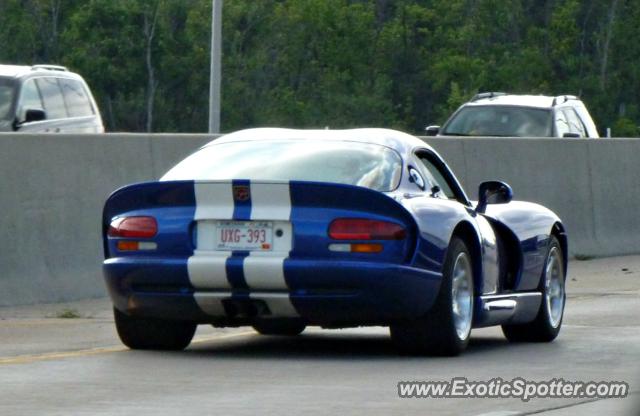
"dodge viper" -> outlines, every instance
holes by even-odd
[[[550,210],[535,203],[512,201],[512,189],[500,180],[480,183],[476,202],[470,200],[451,170],[434,149],[416,137],[388,129],[308,130],[266,128],[244,130],[222,136],[185,158],[157,181],[129,185],[114,192],[105,203],[102,220],[105,280],[114,306],[115,325],[122,342],[130,348],[176,350],[188,347],[198,323],[222,327],[250,325],[260,334],[296,336],[308,326],[335,328],[388,325],[392,341],[401,352],[413,354],[456,355],[466,349],[472,328],[500,325],[509,341],[549,342],[559,334],[564,310],[567,261],[567,237],[561,220]]]

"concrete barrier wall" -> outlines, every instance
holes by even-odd
[[[493,179],[503,180],[512,186],[515,199],[536,202],[548,207],[558,214],[565,224],[569,237],[571,254],[579,256],[604,256],[640,253],[640,222],[637,218],[637,209],[640,205],[640,164],[636,160],[640,154],[640,140],[634,139],[581,140],[575,139],[513,139],[505,138],[461,139],[429,138],[428,142],[448,161],[471,198],[477,198],[477,186],[481,181]]]
[[[0,139],[0,198],[2,210],[0,217],[0,306],[69,300],[106,294],[101,272],[101,214],[104,201],[113,190],[129,183],[155,179],[175,163],[209,140],[206,136],[128,135],[49,135],[45,136],[1,134]]]
[[[105,295],[101,272],[102,252],[100,233],[101,212],[104,201],[114,189],[129,183],[156,179],[175,163],[211,139],[209,135],[144,135],[122,134],[94,135],[52,135],[48,136],[0,134],[0,199],[3,212],[0,218],[0,306],[42,302],[51,302]],[[428,138],[428,142],[444,156],[471,198],[476,198],[478,183],[488,179],[501,179],[512,185],[516,198],[538,202],[554,210],[564,221],[569,232],[571,252],[575,255],[600,256],[640,252],[640,227],[635,217],[636,207],[640,207],[640,163],[635,162],[640,152],[640,140],[625,139],[595,140],[523,139],[454,139]]]

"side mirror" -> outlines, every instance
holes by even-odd
[[[46,113],[44,110],[40,109],[27,109],[25,114],[25,118],[24,123],[34,122],[39,121],[45,120],[46,118]]]
[[[481,213],[485,212],[487,204],[502,204],[509,203],[513,197],[513,193],[511,187],[506,183],[499,181],[487,181],[481,183],[479,187],[479,200],[476,208],[476,212]]]
[[[440,126],[434,125],[432,125],[425,128],[426,134],[428,136],[435,136],[439,133],[440,129]]]

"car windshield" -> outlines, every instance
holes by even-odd
[[[496,106],[469,106],[462,108],[444,128],[442,134],[447,135],[472,136],[496,136],[519,137],[552,137],[552,114],[550,110],[546,109],[516,106]]]
[[[402,161],[398,153],[391,149],[383,146],[358,142],[309,140],[277,140],[275,141],[239,141],[204,147],[181,162],[164,175],[160,180],[219,180],[242,179],[272,181],[286,181],[293,180],[327,182],[361,186],[384,192],[393,190],[398,186],[402,169]]]
[[[14,84],[12,80],[4,78],[0,78],[0,120],[7,120],[11,119],[11,111],[13,103],[15,93],[15,89]]]

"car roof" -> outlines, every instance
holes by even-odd
[[[394,130],[379,128],[363,128],[339,130],[325,129],[298,129],[276,128],[252,128],[230,133],[208,143],[203,147],[237,141],[287,140],[312,140],[349,141],[382,145],[393,149],[403,154],[412,151],[416,146],[434,150],[423,141],[409,134]]]
[[[520,106],[542,108],[552,108],[555,97],[540,95],[523,95],[508,94],[504,95],[497,95],[490,97],[477,99],[477,100],[468,102],[463,106],[478,106],[493,105],[516,106]]]
[[[0,65],[0,76],[11,77],[16,77],[26,72],[31,70],[30,66],[7,65]]]
[[[82,79],[79,75],[69,71],[65,67],[53,65],[36,65],[32,66],[22,65],[0,65],[0,77],[19,78],[28,75],[48,75],[61,76],[78,79]]]

